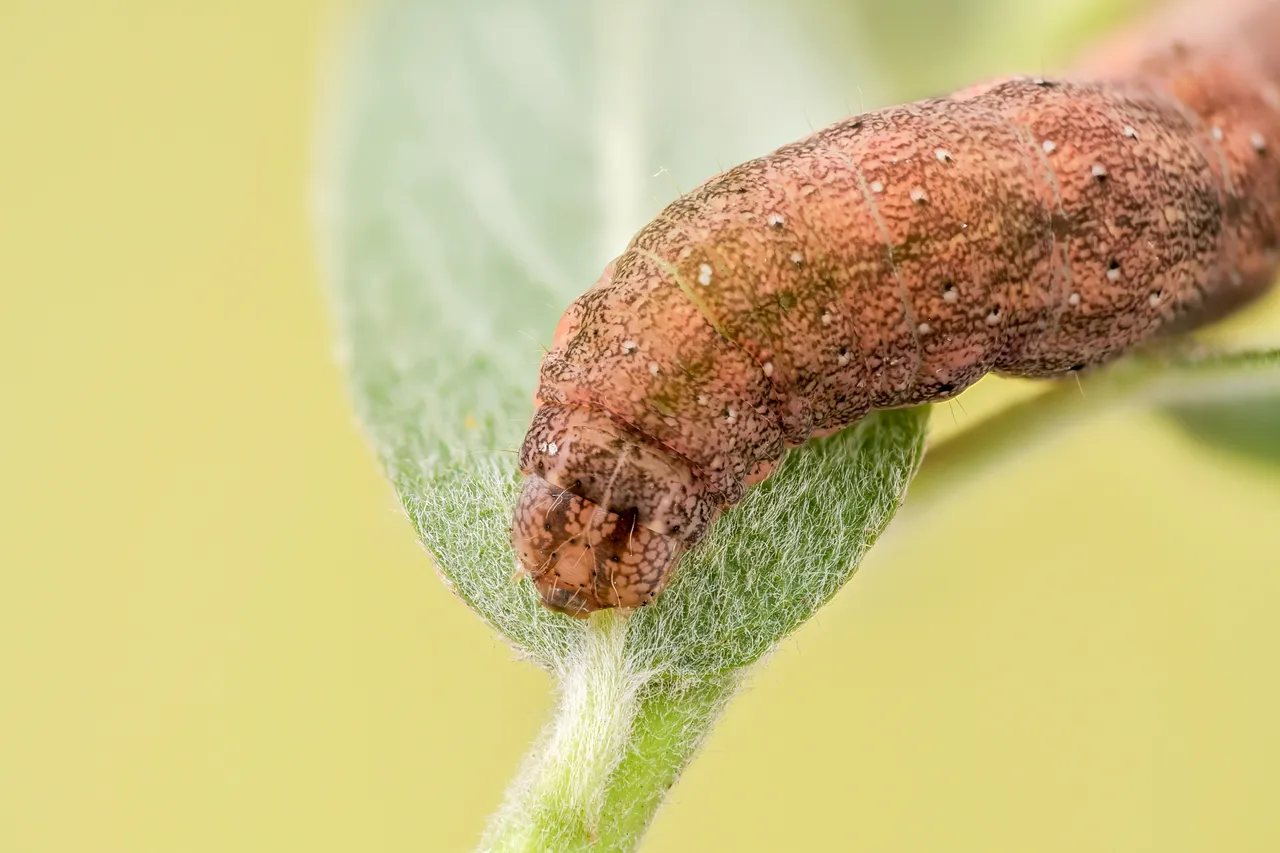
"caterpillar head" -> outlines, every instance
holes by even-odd
[[[684,546],[675,537],[638,525],[635,510],[621,513],[609,511],[597,503],[554,485],[536,474],[527,478],[515,513],[512,538],[521,570],[532,578],[544,604],[550,609],[583,618],[596,610],[613,607],[636,607],[651,601],[664,586]]]
[[[574,406],[546,405],[539,409],[521,451],[520,460],[526,479],[515,510],[511,533],[520,571],[531,577],[546,607],[582,618],[596,610],[614,607],[638,607],[654,599],[668,581],[681,554],[702,536],[723,504],[686,465],[597,411]]]

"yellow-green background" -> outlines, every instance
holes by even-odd
[[[0,851],[443,851],[469,848],[549,707],[549,679],[514,657],[438,583],[358,436],[336,368],[306,218],[319,46],[331,20],[328,6],[297,1],[196,3],[0,1]],[[1200,449],[1154,417],[1120,416],[1080,431],[963,493],[933,517],[897,531],[832,606],[776,655],[735,703],[655,825],[647,850],[1275,851],[1280,848],[1280,472]],[[976,400],[953,413],[962,426],[980,407]],[[1275,306],[1253,326],[1280,328]]]

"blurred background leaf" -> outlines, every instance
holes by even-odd
[[[1205,399],[1180,401],[1161,410],[1165,420],[1192,440],[1204,451],[1228,454],[1243,462],[1258,462],[1271,467],[1273,474],[1280,472],[1280,395],[1263,395],[1244,399]],[[1257,305],[1204,330],[1197,338],[1209,346],[1222,349],[1276,350],[1280,334],[1280,292],[1274,291]]]
[[[1280,397],[1261,401],[1223,402],[1181,405],[1167,409],[1166,414],[1189,435],[1209,447],[1226,451],[1248,459],[1280,466]]]

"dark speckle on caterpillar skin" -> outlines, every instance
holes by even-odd
[[[1280,225],[1280,168],[1267,143],[1280,135],[1280,3],[1256,5],[1254,17],[1173,50],[1165,42],[1069,79],[1010,78],[848,119],[716,176],[668,206],[567,310],[542,365],[535,416],[519,456],[526,478],[511,532],[521,570],[532,578],[547,606],[578,617],[605,607],[638,607],[659,595],[684,551],[696,546],[719,514],[774,471],[787,448],[847,426],[873,410],[916,405],[953,396],[989,372],[1031,377],[1063,376],[1107,361],[1154,337],[1215,319],[1264,291],[1273,276]]]

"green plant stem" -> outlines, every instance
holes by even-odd
[[[1063,380],[1048,392],[1014,405],[936,447],[929,448],[918,475],[912,483],[903,512],[914,515],[935,505],[939,498],[955,493],[954,484],[979,473],[988,474],[1080,422],[1124,408],[1142,408],[1186,402],[1259,399],[1280,394],[1280,350],[1169,357],[1153,354],[1128,359],[1082,377],[1078,383]]]
[[[715,676],[685,679],[669,676],[652,679],[642,694],[628,751],[616,770],[606,791],[599,838],[600,850],[632,850],[637,847],[658,808],[700,746],[741,680],[738,672]]]
[[[543,851],[634,851],[662,801],[710,729],[738,681],[734,674],[686,678],[660,673],[635,671],[624,651],[628,617],[609,610],[594,616],[560,677],[560,697],[552,719],[531,752],[484,836],[480,849],[504,853]]]

